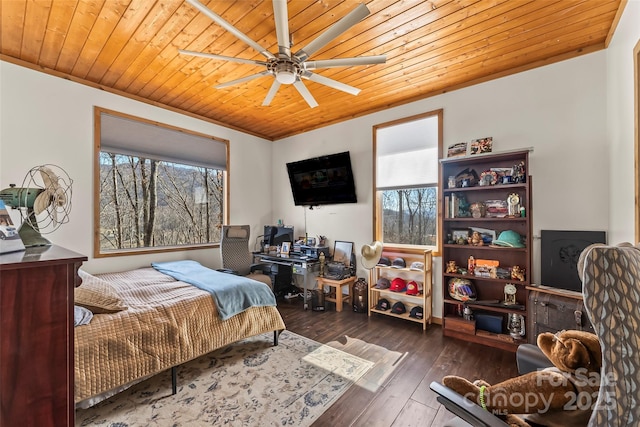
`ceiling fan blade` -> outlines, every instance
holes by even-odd
[[[252,64],[266,66],[267,62],[255,60],[233,57],[226,56],[207,53],[193,51],[187,50],[179,49],[179,53],[188,55],[201,57],[215,59],[230,61],[235,62],[248,64]]]
[[[274,81],[265,98],[262,104],[262,106],[269,106],[271,102],[276,94],[281,84],[275,78]]]
[[[360,89],[354,87],[340,82],[323,76],[318,74],[315,74],[310,72],[302,73],[302,77],[310,80],[333,88],[353,95],[359,95]]]
[[[365,4],[361,3],[357,7],[344,17],[330,27],[323,33],[306,46],[295,53],[294,56],[301,61],[305,60],[323,47],[328,43],[357,23],[371,13]],[[196,0],[187,0],[191,2]]]
[[[302,96],[311,108],[314,108],[318,106],[317,102],[309,91],[301,80],[299,80],[299,79],[295,81],[294,86]]]
[[[290,49],[290,41],[287,4],[287,0],[273,0],[274,18],[279,49],[279,54],[284,54],[289,58],[291,54]]]
[[[273,54],[272,54],[256,42],[254,41],[220,16],[205,6],[197,0],[185,0],[190,4],[219,25],[231,33],[236,37],[247,44],[266,57],[266,58],[271,59],[275,58]]]
[[[341,58],[325,60],[306,61],[302,64],[306,70],[311,70],[323,68],[345,67],[354,66],[378,64],[386,63],[386,55],[376,55],[374,56],[370,56],[346,58]]]
[[[214,88],[218,89],[234,85],[248,81],[257,78],[270,74],[270,72],[268,71],[264,71],[259,73],[251,75],[241,78],[227,82],[216,85]]]

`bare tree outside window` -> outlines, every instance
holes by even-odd
[[[437,187],[425,187],[422,188],[398,189],[382,191],[383,225],[382,223],[383,241],[414,245],[435,246],[437,231]]]
[[[100,170],[100,222],[99,229],[100,247],[102,251],[170,246],[196,245],[219,242],[223,220],[224,171],[101,151],[99,160]]]

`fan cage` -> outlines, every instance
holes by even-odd
[[[57,182],[57,195],[56,200],[64,199],[64,203],[55,203],[55,200],[51,200],[46,209],[38,215],[35,214],[33,207],[29,207],[29,201],[30,191],[23,191],[24,195],[21,194],[21,204],[24,208],[20,209],[20,214],[23,221],[41,234],[49,234],[57,230],[61,225],[69,222],[69,215],[71,210],[72,190],[72,185],[73,181],[69,176],[66,171],[59,166],[52,164],[44,164],[31,168],[26,174],[21,186],[23,188],[45,190],[47,189],[43,174],[46,174],[51,182]],[[39,179],[35,178],[40,175]]]

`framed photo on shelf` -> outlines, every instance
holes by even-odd
[[[468,142],[460,142],[458,143],[452,144],[448,146],[447,153],[447,158],[454,157],[463,156],[467,155]]]
[[[281,252],[280,250],[281,255],[285,255],[288,256],[290,252],[290,248],[291,242],[282,242],[281,247]]]
[[[471,155],[488,153],[492,152],[492,137],[485,137],[487,138],[476,139],[471,141],[471,145],[470,152]]]
[[[469,232],[471,231],[467,228],[468,229],[452,229],[451,232],[451,239],[456,243],[461,239],[463,239],[466,243],[469,236]]]

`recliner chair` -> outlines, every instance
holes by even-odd
[[[250,229],[249,225],[223,225],[220,247],[223,268],[218,270],[247,277],[267,284],[273,291],[273,286],[271,278],[272,273],[270,264],[257,264],[253,263],[253,257],[249,249],[249,243]]]
[[[629,243],[623,243],[617,246],[595,244],[583,249],[578,264],[578,272],[583,284],[583,293],[586,310],[600,342],[602,353],[602,367],[599,392],[593,413],[589,422],[588,427],[637,427],[640,423],[640,245],[634,246]],[[458,426],[467,425],[463,420],[474,426],[505,427],[505,423],[479,406],[438,382],[432,382],[430,388],[438,394],[437,400],[458,417],[446,426]],[[525,343],[518,355],[527,354],[528,364],[517,364],[533,370],[536,357],[534,349]],[[540,363],[545,365],[544,358],[540,358]]]

